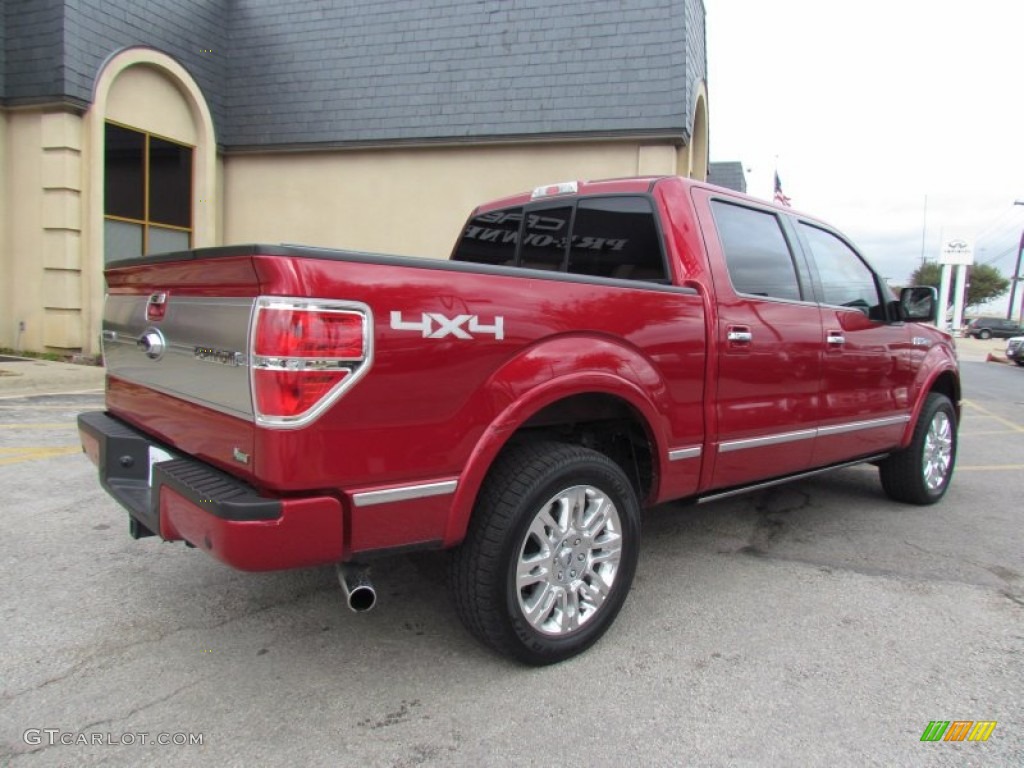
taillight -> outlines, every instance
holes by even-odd
[[[270,311],[261,312],[257,323],[254,344],[254,354],[263,356],[315,358],[326,357],[362,360],[364,352],[364,315],[359,312],[287,307],[269,307]]]
[[[268,426],[287,427],[301,426],[316,418],[347,389],[366,373],[372,360],[372,317],[369,307],[360,303],[297,298],[262,297],[257,300],[251,335],[251,381],[257,422]]]

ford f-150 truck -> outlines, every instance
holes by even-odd
[[[955,461],[961,398],[957,358],[950,336],[928,325],[936,308],[934,289],[908,287],[897,299],[847,239],[819,220],[702,183],[671,177],[557,184],[481,206],[472,213],[448,261],[292,246],[234,245],[109,263],[103,330],[107,410],[80,415],[80,436],[106,490],[128,510],[131,535],[184,541],[239,569],[259,571],[335,564],[352,608],[369,609],[376,599],[365,564],[384,555],[433,548],[452,549],[450,578],[457,611],[471,633],[496,650],[536,665],[578,654],[605,633],[625,601],[638,562],[641,508],[676,499],[711,500],[855,463],[875,463],[888,497],[917,505],[937,502],[948,488]]]

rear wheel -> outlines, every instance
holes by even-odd
[[[631,484],[619,466],[602,453],[578,446],[538,441],[509,448],[497,462],[481,491],[464,544],[453,554],[451,578],[457,611],[469,631],[490,647],[532,665],[555,663],[582,652],[599,639],[614,621],[628,593],[637,564],[639,541],[639,506]]]
[[[930,393],[927,397],[914,431],[909,447],[889,457],[879,464],[880,478],[884,491],[894,500],[921,505],[936,503],[946,493],[954,468],[957,449],[957,429],[955,408],[947,397],[938,393]]]

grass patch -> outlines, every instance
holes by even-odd
[[[4,347],[0,347],[0,355],[4,355],[57,362],[61,362],[85,365],[98,366],[102,364],[102,358],[98,355],[84,355],[80,353],[70,353],[38,352],[23,350],[16,350]]]
[[[16,350],[4,347],[0,347],[0,354],[24,358],[48,360],[58,362],[64,362],[68,361],[68,356],[62,355],[55,353],[39,353],[30,351]]]

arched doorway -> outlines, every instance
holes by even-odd
[[[692,126],[690,140],[687,150],[687,175],[691,178],[702,180],[707,180],[709,149],[709,138],[707,99],[706,87],[702,81],[698,86],[692,114]]]
[[[99,337],[104,287],[102,272],[106,261],[154,252],[217,245],[216,142],[212,117],[203,94],[190,74],[174,58],[149,48],[129,48],[110,57],[101,68],[93,90],[93,101],[87,116],[87,162],[88,174],[85,221],[87,278],[84,302],[92,339]]]

